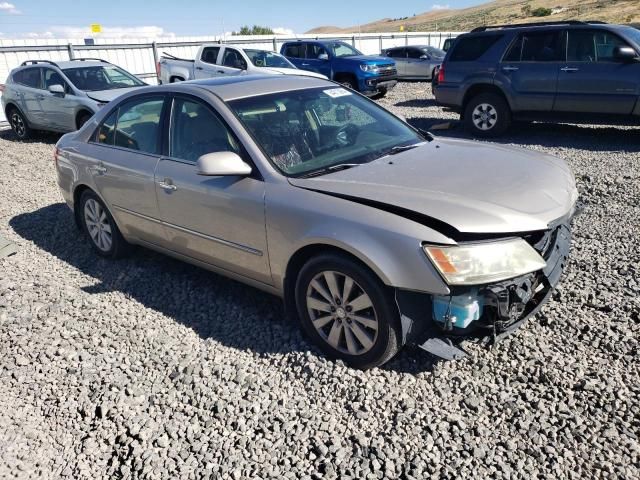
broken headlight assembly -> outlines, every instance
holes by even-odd
[[[546,265],[545,261],[523,238],[512,239],[454,246],[445,246],[423,245],[424,252],[448,284],[454,286],[462,286],[481,285],[505,280],[543,269]]]

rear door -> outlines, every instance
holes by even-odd
[[[123,103],[106,118],[97,130],[94,139],[89,144],[89,158],[94,159],[89,168],[92,173],[94,182],[99,194],[107,203],[120,228],[131,236],[156,245],[166,245],[165,231],[160,222],[155,188],[154,173],[160,157],[161,137],[161,122],[165,100],[165,94],[154,94]]]
[[[264,210],[265,183],[256,176],[202,176],[197,173],[196,162],[204,154],[223,151],[231,151],[245,156],[238,140],[213,108],[198,98],[177,95],[173,102],[170,125],[168,155],[160,160],[156,174],[156,191],[161,217],[165,225],[170,249],[190,257],[265,283],[271,283],[270,269],[268,265]]]
[[[552,111],[556,94],[559,71],[564,61],[564,35],[560,29],[543,30],[524,32],[517,37],[508,49],[498,67],[494,81],[510,93],[512,110],[521,112],[532,111]]]
[[[620,61],[614,58],[614,48],[619,47],[632,47],[619,36],[609,31],[599,29],[577,28],[567,30],[567,60],[560,69],[555,110],[559,112],[569,112],[631,115],[639,94],[640,76],[640,63]]]
[[[219,55],[221,48],[217,46],[207,46],[203,48],[199,58],[195,62],[195,79],[205,78],[209,78],[221,75],[224,73],[217,64]]]
[[[407,64],[406,68],[407,76],[411,77],[426,78],[430,78],[431,74],[431,67],[430,56],[420,48],[414,47],[407,47]]]
[[[28,122],[31,126],[44,127],[48,124],[44,114],[43,103],[44,96],[42,89],[42,67],[28,67],[13,74],[14,81],[20,86],[17,89],[21,110],[26,117]]]
[[[407,61],[408,63],[407,54],[407,49],[404,47],[398,47],[387,50],[386,56],[393,59],[396,64],[397,73],[398,77],[403,77],[408,75],[407,70]]]
[[[44,115],[49,125],[57,129],[69,131],[76,129],[75,120],[75,108],[77,104],[77,98],[67,83],[57,71],[52,68],[47,67],[43,68],[44,99],[42,103],[44,111]],[[56,94],[52,93],[48,90],[51,85],[61,85],[65,90],[65,94]]]

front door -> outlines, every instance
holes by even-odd
[[[225,47],[222,56],[220,63],[218,66],[219,75],[224,76],[231,76],[245,74],[248,66],[246,61],[238,50],[233,48]]]
[[[204,154],[222,151],[232,151],[243,155],[239,142],[209,105],[190,97],[175,97],[172,109],[169,139],[169,155],[160,160],[156,173],[156,189],[161,218],[164,223],[170,248],[179,253],[270,285],[271,277],[268,261],[265,227],[264,201],[265,189],[263,180],[252,176],[203,176],[198,174],[196,166],[197,159]]]
[[[319,73],[328,77],[331,78],[331,63],[329,60],[329,53],[322,45],[316,44],[308,44],[306,51],[306,57],[304,62],[300,66],[302,69]]]
[[[408,60],[407,55],[407,49],[404,47],[399,47],[388,50],[386,56],[392,58],[395,62],[398,76],[401,77],[407,76],[407,64]]]
[[[622,61],[614,58],[614,48],[619,47],[630,47],[625,41],[609,31],[592,29],[568,29],[567,60],[560,70],[555,108],[557,112],[578,112],[604,114],[616,114],[627,115],[631,114],[640,93],[640,63]]]
[[[92,163],[89,167],[99,194],[106,202],[118,225],[124,233],[150,243],[161,245],[165,243],[164,229],[160,222],[155,190],[154,173],[160,156],[161,142],[161,121],[164,104],[164,95],[156,95],[140,98],[125,103],[108,115],[98,129],[95,137],[92,142],[88,143],[89,153],[87,157],[92,159]]]
[[[556,92],[559,70],[564,59],[564,37],[560,29],[534,32],[526,32],[520,35],[511,46],[499,65],[495,77],[496,84],[501,85],[505,91],[510,92],[512,110],[522,112],[532,111],[552,112]]]
[[[214,46],[208,46],[203,48],[200,58],[195,63],[195,79],[205,78],[209,78],[221,75],[223,73],[217,64],[220,50],[220,47]]]
[[[70,131],[76,129],[75,114],[75,107],[77,104],[77,100],[70,88],[59,73],[50,68],[44,68],[43,71],[44,93],[43,91],[44,98],[42,102],[45,117],[50,126],[61,130]],[[57,94],[49,91],[49,87],[53,85],[61,85],[65,90],[65,94]]]

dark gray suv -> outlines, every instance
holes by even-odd
[[[438,103],[459,112],[466,128],[474,135],[486,137],[500,135],[506,131],[514,120],[533,120],[598,124],[640,124],[640,31],[631,27],[594,22],[568,21],[506,26],[481,27],[459,37],[447,54],[434,85],[434,94]]]

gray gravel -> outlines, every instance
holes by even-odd
[[[362,373],[322,358],[283,317],[280,301],[250,288],[142,249],[126,260],[111,262],[97,258],[75,228],[55,184],[52,151],[56,136],[42,136],[32,143],[20,143],[8,132],[0,132],[0,234],[19,244],[19,254],[0,261],[0,478],[353,478],[623,478],[640,479],[639,407],[640,371],[638,351],[640,316],[640,130],[534,124],[500,141],[565,157],[577,176],[584,212],[575,220],[575,245],[562,285],[541,314],[513,336],[490,351],[474,348],[472,359],[438,364],[428,354],[411,348],[383,368]],[[424,128],[451,116],[434,105],[427,83],[400,84],[382,103]],[[441,135],[464,136],[456,127]]]

